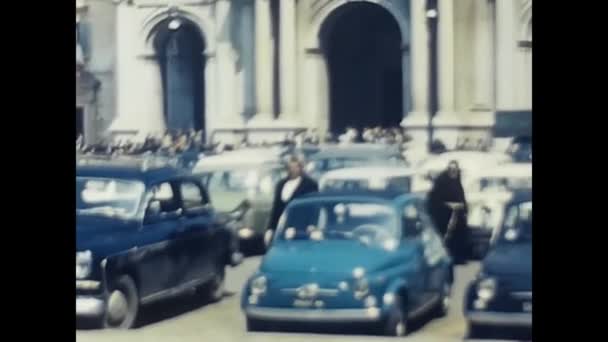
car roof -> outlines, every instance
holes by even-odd
[[[298,203],[307,202],[313,202],[319,200],[328,200],[341,198],[345,198],[361,200],[379,201],[392,202],[396,204],[405,202],[411,199],[420,198],[420,194],[414,193],[404,193],[400,191],[380,190],[359,189],[357,190],[333,190],[311,193],[299,197],[293,201]]]
[[[487,168],[480,169],[473,173],[475,173],[479,177],[528,177],[526,176],[532,177],[532,163],[517,163],[511,162],[509,163],[501,164],[497,165]]]
[[[322,147],[320,151],[313,155],[310,159],[322,159],[336,157],[352,157],[367,156],[370,152],[375,154],[390,155],[399,154],[399,148],[378,144],[356,143],[357,144],[335,145],[330,145]]]
[[[198,161],[193,170],[193,172],[200,171],[224,169],[239,166],[243,166],[254,167],[266,164],[280,164],[282,160],[280,156],[273,151],[265,151],[261,149],[248,149],[241,151],[232,151],[223,153],[219,155],[209,156]]]
[[[138,180],[143,182],[147,185],[163,181],[187,176],[187,172],[176,166],[167,158],[125,157],[83,157],[77,159],[76,172],[76,177],[83,177],[111,178],[129,180]]]
[[[505,153],[501,152],[491,152],[469,151],[452,151],[436,155],[421,162],[418,166],[422,170],[431,170],[446,169],[450,160],[457,160],[462,168],[468,168],[468,166],[479,166],[479,162],[482,165],[502,163],[507,163],[512,161],[512,157]]]
[[[362,167],[355,167],[339,169],[330,171],[323,175],[322,179],[352,179],[386,177],[399,177],[415,175],[415,171],[399,166],[366,166]]]

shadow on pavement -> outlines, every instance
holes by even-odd
[[[213,303],[201,297],[190,294],[186,294],[175,297],[156,303],[147,305],[140,307],[138,322],[135,329],[138,329],[170,319],[174,318],[202,308]],[[88,319],[78,319],[76,323],[77,330],[86,330],[99,329],[99,325],[96,321]],[[234,296],[236,292],[225,291],[222,300]]]
[[[351,323],[351,324],[311,323],[274,323],[267,323],[268,325],[265,331],[272,332],[297,333],[330,334],[328,335],[371,335],[376,336],[381,334],[381,326],[377,324],[361,323],[357,324]],[[429,314],[428,317],[423,317],[410,321],[410,332],[415,333],[421,330],[428,323],[434,319]]]
[[[509,328],[493,327],[487,331],[484,331],[483,336],[478,336],[473,339],[465,339],[466,342],[481,341],[479,342],[488,341],[498,340],[505,341],[532,341],[532,335],[530,329],[516,328]]]

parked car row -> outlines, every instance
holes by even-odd
[[[131,328],[136,324],[139,306],[192,291],[211,301],[222,299],[225,266],[236,266],[241,262],[243,246],[267,249],[260,268],[245,284],[241,304],[250,331],[265,330],[277,323],[312,322],[368,324],[382,334],[401,336],[408,333],[410,319],[425,314],[445,315],[449,307],[454,273],[452,261],[426,210],[425,195],[438,171],[451,160],[460,160],[465,188],[470,205],[471,241],[478,258],[487,255],[480,275],[467,292],[465,314],[470,322],[472,335],[483,331],[483,324],[505,324],[528,325],[531,302],[531,278],[526,278],[525,257],[515,281],[507,277],[518,272],[500,269],[512,264],[514,245],[527,242],[526,218],[531,219],[531,186],[530,164],[512,164],[509,155],[475,156],[469,153],[447,152],[413,166],[406,163],[398,152],[364,144],[349,146],[321,147],[319,151],[307,151],[310,171],[319,179],[320,191],[292,201],[284,211],[269,245],[263,244],[276,183],[286,175],[283,164],[286,153],[281,149],[245,149],[202,158],[188,170],[158,158],[111,157],[105,158],[81,157],[77,162],[76,188],[77,276],[76,316],[92,318],[106,328]],[[523,298],[517,311],[511,297]]]

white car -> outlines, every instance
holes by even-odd
[[[401,166],[369,166],[365,167],[357,167],[340,169],[327,172],[320,180],[319,185],[320,191],[337,190],[389,190],[407,193],[420,191],[420,183],[416,178],[417,174],[411,170]]]
[[[430,189],[432,186],[432,180],[443,171],[447,169],[449,162],[453,160],[457,161],[461,170],[461,179],[466,194],[469,192],[466,185],[470,184],[469,178],[475,173],[481,170],[493,168],[494,166],[512,162],[512,157],[505,153],[497,152],[463,151],[452,151],[433,156],[421,162],[417,165],[416,169],[420,176],[427,179],[426,188]]]
[[[253,149],[245,149],[240,151],[226,152],[220,155],[207,157],[199,161],[192,171],[192,175],[199,178],[209,191],[212,205],[218,212],[228,214],[236,220],[235,232],[238,236],[244,249],[259,249],[263,247],[263,237],[266,230],[273,201],[275,187],[278,182],[287,175],[280,155],[273,150]]]
[[[481,169],[469,175],[468,182],[465,187],[469,192],[465,194],[469,208],[468,217],[468,224],[471,229],[471,240],[474,256],[479,257],[484,255],[503,218],[505,204],[511,200],[513,192],[532,188],[532,163],[507,163],[485,169]]]

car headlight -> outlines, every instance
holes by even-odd
[[[366,296],[369,292],[369,282],[364,278],[360,278],[355,281],[354,288],[353,287],[355,298],[360,299],[361,299]]]
[[[495,278],[486,278],[479,281],[477,287],[477,294],[478,298],[485,300],[489,300],[493,298],[495,296],[497,287],[497,282]]]
[[[252,295],[259,296],[263,295],[266,293],[267,287],[267,280],[265,276],[259,276],[252,280],[252,281],[250,285],[250,290]]]
[[[92,252],[89,250],[85,251],[76,253],[76,279],[83,279],[89,276],[91,272],[93,259]]]

